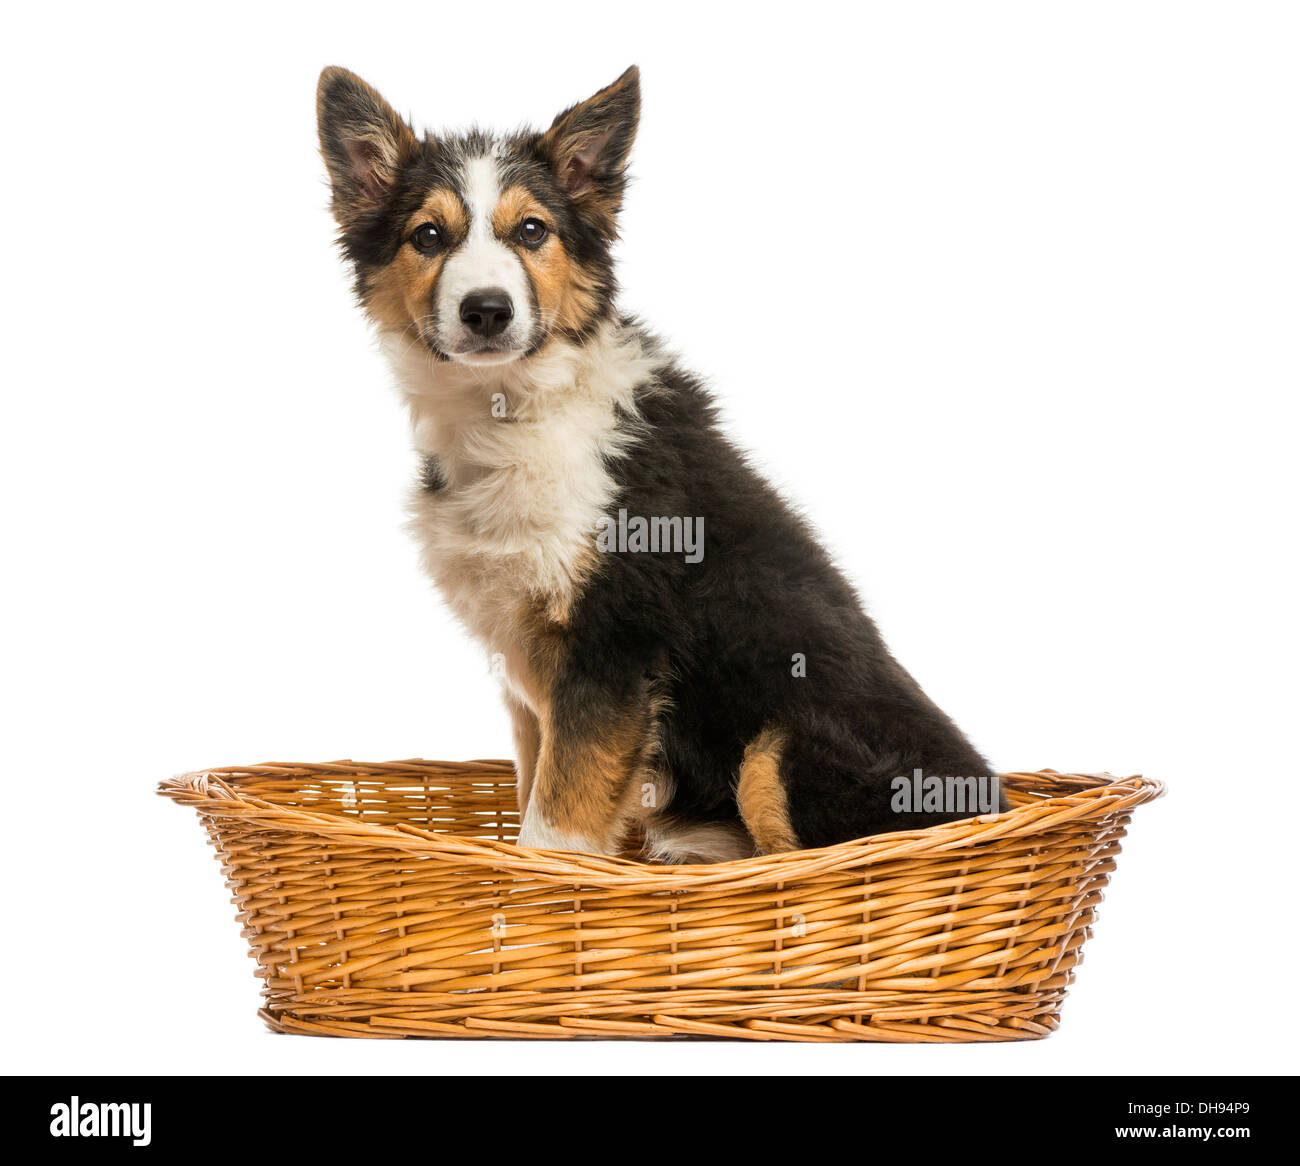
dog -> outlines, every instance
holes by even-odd
[[[995,779],[989,764],[892,656],[856,594],[807,525],[721,432],[709,394],[637,321],[618,312],[612,254],[641,104],[638,69],[558,115],[545,132],[417,134],[370,85],[343,68],[329,67],[317,87],[319,135],[342,252],[354,273],[356,297],[376,329],[409,412],[422,465],[410,513],[423,564],[453,612],[487,648],[501,678],[517,755],[521,846],[616,855],[639,829],[650,862],[714,862],[807,848],[972,816],[974,809],[899,794],[918,773],[954,780]]]

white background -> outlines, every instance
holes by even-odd
[[[28,5],[8,13],[4,55],[4,598],[3,1067],[12,1072],[227,1072],[1226,1073],[1279,1071],[1293,1066],[1295,739],[1295,403],[1299,382],[1298,21],[1287,4],[574,4]],[[314,79],[327,62],[351,66],[424,126],[540,124],[635,63],[643,66],[644,112],[620,252],[624,299],[716,384],[732,430],[824,532],[899,656],[999,767],[1143,772],[1169,782],[1168,798],[1140,809],[1058,1034],[1039,1044],[958,1047],[371,1042],[275,1037],[255,1018],[256,984],[216,865],[193,816],[154,796],[155,782],[182,769],[260,761],[504,755],[509,731],[485,663],[423,582],[400,521],[413,464],[405,422],[335,255],[314,125]]]

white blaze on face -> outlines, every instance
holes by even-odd
[[[471,354],[485,343],[461,323],[460,306],[466,296],[496,288],[507,293],[515,314],[507,330],[492,339],[493,352],[469,357],[471,363],[494,363],[513,358],[528,345],[533,325],[530,288],[522,262],[512,248],[495,237],[492,218],[501,194],[496,158],[487,155],[466,163],[464,198],[470,220],[466,240],[445,260],[438,284],[437,304],[440,346],[450,355]]]

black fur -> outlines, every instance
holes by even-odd
[[[428,454],[422,459],[420,481],[423,489],[431,493],[438,493],[446,487],[446,479],[441,465],[436,455]]]
[[[894,813],[890,780],[919,768],[927,775],[991,776],[988,764],[892,656],[852,589],[808,528],[717,428],[714,405],[696,379],[669,364],[659,371],[657,388],[640,396],[639,447],[611,465],[621,490],[616,504],[631,515],[696,516],[704,518],[703,559],[697,564],[667,553],[604,554],[573,615],[564,681],[594,694],[615,691],[631,676],[650,675],[669,705],[661,720],[662,754],[677,787],[670,809],[673,816],[709,822],[736,818],[735,782],[745,746],[767,725],[783,729],[787,740],[781,765],[792,825],[804,846],[827,845],[850,838],[966,817],[969,813]],[[806,660],[806,676],[793,675],[795,653]]]

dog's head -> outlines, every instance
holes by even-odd
[[[633,66],[608,88],[558,115],[549,130],[496,137],[477,131],[451,136],[417,136],[374,89],[349,71],[335,67],[324,69],[317,89],[320,145],[332,183],[332,205],[344,251],[355,267],[357,295],[380,329],[422,342],[437,358],[474,365],[504,364],[538,353],[555,335],[581,338],[611,312],[614,287],[610,252],[625,184],[625,168],[639,116],[639,71]]]

